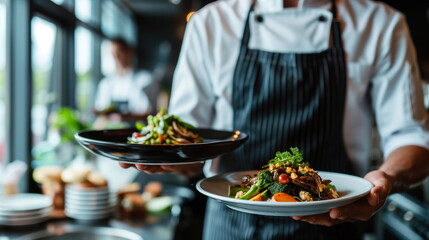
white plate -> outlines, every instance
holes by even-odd
[[[103,219],[108,217],[112,215],[115,209],[116,208],[107,209],[103,211],[91,212],[92,211],[86,212],[70,210],[67,208],[66,207],[65,212],[67,216],[75,219],[86,220],[90,220]]]
[[[213,177],[200,180],[197,184],[197,190],[207,196],[215,199],[223,203],[230,208],[239,211],[254,214],[270,216],[304,216],[324,213],[333,208],[349,204],[368,194],[373,185],[368,181],[359,177],[345,174],[319,171],[318,173],[322,178],[331,180],[333,185],[335,185],[340,196],[339,198],[335,199],[307,202],[281,202],[253,201],[230,198],[228,196],[228,186],[240,184],[244,175],[254,175],[259,171],[243,171],[218,175]]]
[[[118,201],[118,197],[115,195],[106,196],[100,197],[83,197],[66,194],[65,197],[65,201],[67,202],[71,202],[79,204],[92,205],[90,206],[107,204],[110,202],[116,202]]]
[[[109,201],[105,201],[101,202],[102,201],[94,202],[85,202],[87,203],[80,201],[71,201],[66,199],[65,204],[67,206],[75,207],[81,209],[90,209],[103,208],[107,206],[112,206],[117,205],[118,201],[114,200]]]
[[[107,196],[114,195],[114,193],[104,192],[89,192],[79,191],[81,192],[75,191],[71,191],[67,190],[64,192],[68,195],[71,195],[81,197],[103,197]]]
[[[65,210],[67,214],[82,215],[103,215],[111,212],[115,210],[116,210],[116,206],[106,206],[106,208],[98,210],[82,210],[66,207],[65,206]]]
[[[65,200],[66,204],[80,205],[84,205],[89,207],[93,207],[101,205],[107,205],[111,203],[115,203],[119,201],[118,200],[117,198],[95,199],[80,199],[70,198],[66,197]]]
[[[26,217],[37,216],[42,215],[46,213],[51,213],[53,208],[52,207],[49,207],[38,210],[26,211],[6,211],[4,212],[0,210],[0,218],[15,217]]]
[[[48,214],[48,216],[43,216],[32,218],[22,220],[4,221],[0,221],[0,225],[5,226],[17,226],[30,225],[40,223],[48,220],[51,218]]]
[[[40,210],[52,206],[52,200],[50,197],[40,194],[22,193],[24,194],[19,194],[7,196],[0,197],[0,211],[4,213],[13,212],[32,211],[36,210]]]
[[[1,217],[0,220],[0,224],[3,223],[16,223],[32,221],[37,221],[38,219],[45,218],[50,216],[50,213],[49,212],[35,216],[21,217],[23,216],[17,216],[5,217],[7,218]]]
[[[115,194],[92,196],[79,195],[73,194],[66,192],[65,194],[65,198],[68,199],[78,200],[85,201],[103,201],[111,199],[117,199],[117,195]]]
[[[39,213],[23,215],[24,214],[16,214],[4,215],[0,215],[0,222],[3,221],[20,220],[24,220],[41,217],[49,216],[51,213],[52,209],[47,209],[50,211],[37,212]]]
[[[75,194],[92,196],[101,195],[107,195],[115,193],[113,192],[106,187],[94,188],[86,188],[78,187],[70,185],[67,185],[65,189],[66,191],[67,192]]]
[[[115,201],[107,202],[103,204],[95,205],[87,205],[82,203],[78,203],[66,201],[65,203],[65,207],[69,209],[74,209],[82,211],[92,211],[103,210],[109,208],[115,207],[117,206],[117,202]]]

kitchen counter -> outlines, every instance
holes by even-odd
[[[0,240],[12,240],[35,232],[46,231],[60,233],[67,231],[69,229],[105,227],[109,227],[126,230],[136,233],[145,240],[149,239],[152,240],[166,240],[175,239],[174,235],[178,224],[178,216],[175,216],[174,211],[178,211],[173,208],[172,210],[172,214],[168,213],[157,215],[150,215],[139,220],[121,220],[114,218],[93,222],[79,221],[68,218],[62,219],[52,219],[43,223],[33,225],[16,227],[10,227],[0,226]]]
[[[150,214],[137,220],[121,219],[114,217],[101,221],[91,222],[80,221],[69,218],[65,218],[51,219],[46,222],[34,225],[15,227],[10,227],[0,226],[0,240],[11,240],[36,232],[44,231],[63,232],[67,229],[74,228],[79,228],[83,227],[88,228],[108,227],[126,230],[136,233],[145,240],[180,240],[184,239],[188,240],[201,239],[202,231],[202,227],[204,220],[205,205],[206,197],[200,194],[194,194],[195,189],[165,185],[164,194],[179,198],[171,208],[169,212],[154,214]]]
[[[180,240],[184,239],[188,240],[201,239],[204,219],[206,197],[204,195],[197,193],[194,184],[200,177],[196,178],[188,184],[174,185],[178,182],[166,182],[164,176],[148,176],[140,174],[138,178],[134,182],[163,181],[163,195],[174,196],[175,199],[170,211],[158,214],[150,214],[138,220],[126,220],[113,217],[102,221],[92,222],[79,221],[71,218],[63,218],[51,219],[46,222],[34,225],[15,227],[10,227],[0,226],[0,240],[11,240],[36,232],[47,231],[62,232],[67,229],[86,228],[95,228],[106,227],[127,230],[137,234],[145,240]],[[166,180],[176,180],[171,177]]]

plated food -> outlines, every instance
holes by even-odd
[[[275,202],[271,199],[266,201],[252,201],[230,197],[229,186],[241,186],[244,176],[256,176],[261,170],[259,170],[233,172],[216,175],[208,178],[202,179],[196,184],[197,190],[201,193],[222,203],[231,209],[247,213],[268,216],[305,216],[326,213],[331,209],[349,204],[363,197],[368,194],[373,186],[372,183],[360,177],[347,174],[332,172],[318,171],[317,173],[323,180],[330,179],[335,185],[336,191],[340,197],[332,199],[322,200],[305,201],[299,202],[296,198],[297,202]]]
[[[267,165],[263,166],[264,169],[253,175],[245,175],[240,185],[229,186],[228,196],[232,198],[254,201],[292,202],[304,202],[333,199],[339,198],[339,195],[334,185],[331,184],[331,180],[323,179],[319,176],[318,172],[311,168],[308,162],[304,162],[302,155],[298,148],[291,148],[290,151],[281,152],[277,152],[275,157],[269,161]]]
[[[200,143],[178,144],[138,144],[128,143],[130,136],[137,131],[133,128],[126,129],[88,130],[78,132],[75,136],[77,142],[87,150],[97,155],[121,162],[133,164],[160,165],[169,165],[186,164],[195,162],[199,162],[214,158],[231,151],[242,145],[248,138],[247,133],[236,131],[227,131],[196,128],[191,131],[196,134],[204,140]]]
[[[243,144],[248,138],[247,134],[239,131],[226,131],[214,129],[209,129],[195,128],[191,125],[185,122],[177,116],[169,114],[163,109],[154,116],[148,116],[146,124],[136,123],[136,128],[95,130],[87,130],[81,131],[75,134],[76,141],[83,147],[94,154],[124,163],[134,164],[157,165],[172,165],[185,164],[204,161],[218,157],[235,149]]]
[[[131,136],[128,139],[128,143],[135,144],[179,144],[202,143],[203,139],[197,134],[191,131],[191,129],[195,129],[195,127],[185,122],[177,116],[169,114],[168,115],[166,109],[162,109],[155,115],[149,115],[147,118],[147,126],[137,121],[136,126],[138,132],[133,132]]]

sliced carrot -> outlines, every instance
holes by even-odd
[[[165,142],[165,140],[168,136],[168,134],[158,134],[158,138],[159,144],[164,144]]]
[[[290,195],[286,193],[280,192],[281,193],[277,193],[272,196],[272,200],[276,202],[297,202],[297,200]]]
[[[251,201],[263,201],[262,194],[263,193],[260,193],[255,196],[249,199]]]

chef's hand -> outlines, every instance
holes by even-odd
[[[360,221],[368,221],[384,204],[392,188],[392,184],[389,176],[382,171],[377,170],[368,173],[364,178],[371,182],[374,186],[368,195],[348,205],[331,209],[330,212],[323,214],[307,216],[296,216],[291,218],[299,220],[312,224],[328,226],[332,226],[340,223]]]
[[[135,164],[119,163],[119,165],[123,168],[135,167],[135,168],[148,174],[160,174],[171,173],[171,172],[183,175],[189,177],[195,176],[196,174],[201,172],[202,171],[203,163],[182,164],[180,165],[149,165]]]

